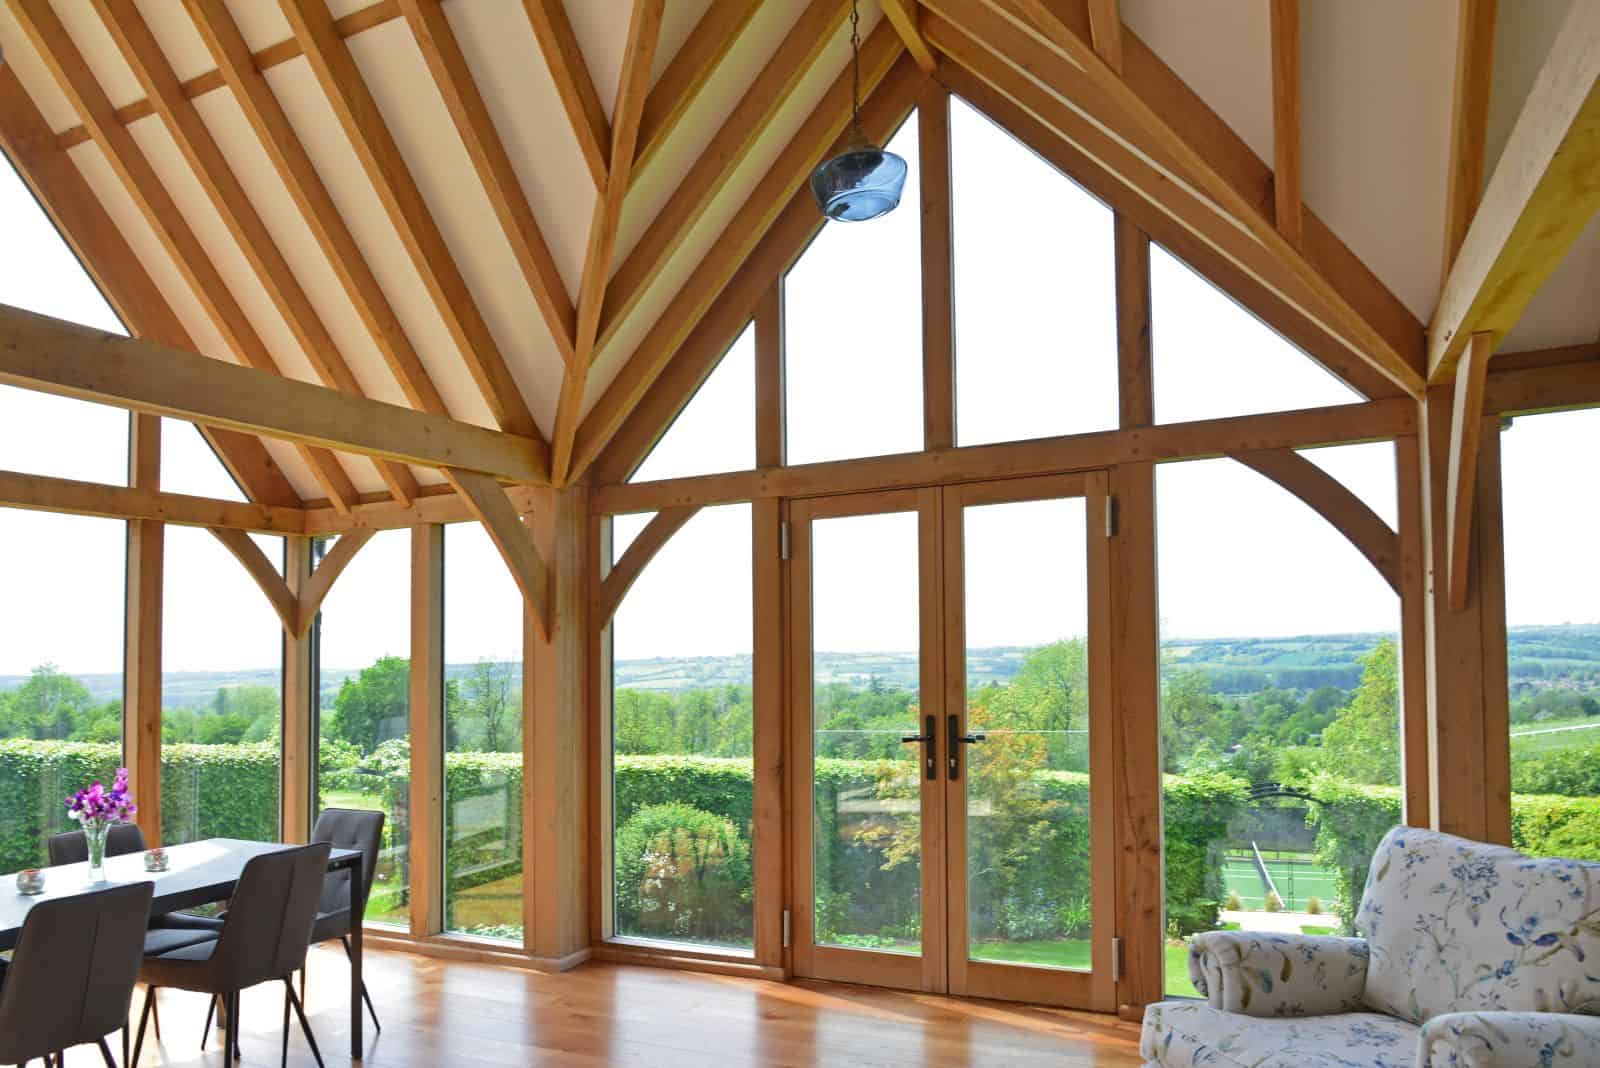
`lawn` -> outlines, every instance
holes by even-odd
[[[1600,722],[1591,717],[1575,717],[1566,719],[1515,725],[1510,732],[1513,754],[1545,754],[1575,747],[1586,747],[1600,742]]]
[[[980,943],[971,948],[972,959],[1083,969],[1090,966],[1090,945],[1087,940],[1071,939],[1000,943]],[[1187,944],[1167,942],[1165,946],[1165,991],[1166,996],[1195,997],[1196,993],[1187,976]]]

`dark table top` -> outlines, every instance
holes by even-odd
[[[160,873],[144,871],[142,852],[105,858],[106,883],[89,883],[87,863],[41,868],[46,880],[44,893],[30,897],[16,892],[15,873],[0,875],[0,949],[13,947],[28,912],[36,902],[102,889],[115,884],[141,881],[154,883],[152,913],[168,912],[224,900],[230,895],[247,861],[254,857],[295,847],[285,844],[214,838],[166,848],[170,868]],[[359,850],[334,848],[330,856],[330,869],[349,867],[362,856]]]

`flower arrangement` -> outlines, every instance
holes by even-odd
[[[138,811],[128,786],[128,770],[120,767],[109,791],[99,781],[67,798],[65,802],[68,816],[82,825],[86,838],[91,881],[103,881],[106,839],[111,826],[125,821]]]

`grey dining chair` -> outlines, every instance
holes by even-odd
[[[61,1066],[66,1048],[84,1044],[97,1045],[108,1068],[116,1067],[104,1037],[125,1025],[142,955],[142,943],[153,892],[152,884],[144,881],[39,902],[27,913],[10,966],[0,973],[0,1063],[23,1064],[36,1057]],[[124,1064],[128,1063],[124,1031]]]
[[[319,1067],[323,1062],[301,1002],[295,993],[291,975],[303,966],[332,847],[325,842],[259,855],[247,861],[230,900],[223,926],[215,938],[145,958],[138,974],[148,987],[134,1046],[133,1063],[137,1063],[156,986],[209,994],[224,1001],[224,1050],[239,1059],[240,992],[263,982],[281,981],[286,985],[283,1030],[283,1062],[287,1064],[289,1013],[292,1006]]]

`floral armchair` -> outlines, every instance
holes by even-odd
[[[1355,926],[1361,938],[1211,931],[1193,937],[1188,958],[1190,978],[1205,1001],[1166,1001],[1146,1008],[1140,1048],[1149,1068],[1573,1068],[1600,1065],[1600,864],[1527,857],[1513,850],[1418,828],[1397,827],[1386,836],[1374,855]]]

